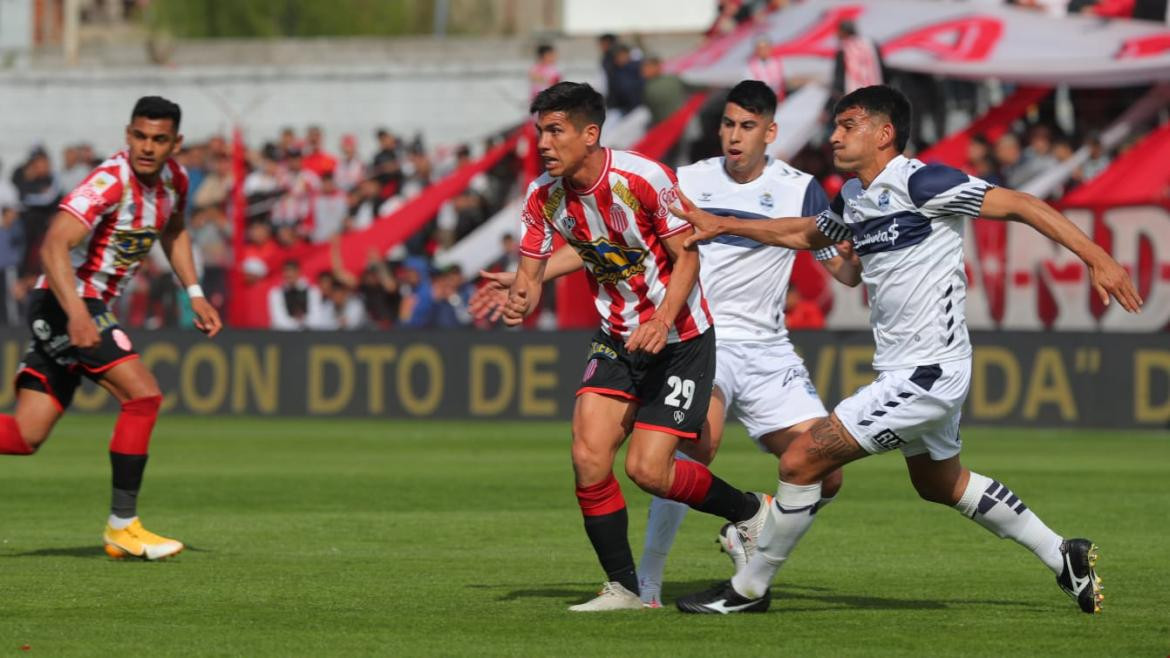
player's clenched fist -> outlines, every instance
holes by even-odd
[[[508,326],[517,326],[521,324],[528,315],[530,304],[527,291],[523,289],[511,291],[502,313],[504,324]]]
[[[192,310],[195,316],[195,327],[209,337],[213,337],[219,333],[223,325],[220,317],[216,309],[204,297],[191,297]]]

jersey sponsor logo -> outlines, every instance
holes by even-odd
[[[867,233],[855,241],[855,247],[859,249],[878,243],[889,243],[891,246],[896,244],[899,236],[898,221],[895,219],[885,228]]]
[[[662,189],[659,193],[659,206],[656,213],[657,219],[665,219],[669,213],[669,208],[678,205],[679,199],[679,192],[677,184],[667,188]]]
[[[33,322],[32,327],[33,333],[39,340],[44,341],[48,340],[51,335],[51,329],[48,323],[42,319],[38,319]]]
[[[538,230],[540,227],[540,222],[527,207],[522,212],[522,221],[524,225],[533,230]]]
[[[115,231],[111,244],[115,251],[114,259],[117,266],[126,267],[137,263],[147,256],[156,238],[156,233],[154,229],[135,229],[137,230]]]
[[[558,187],[551,192],[542,209],[542,212],[546,220],[551,220],[556,210],[564,198],[566,194],[563,187]]]
[[[572,246],[576,249],[591,271],[599,284],[614,284],[642,273],[646,268],[643,262],[648,252],[642,249],[619,245],[606,238],[600,238],[591,242],[571,241]]]
[[[850,226],[854,234],[854,247],[860,255],[904,249],[919,244],[931,234],[932,228],[930,220],[924,216],[911,212],[899,212],[883,217],[879,217],[862,222],[856,222]]]
[[[590,359],[595,361],[599,358],[607,358],[611,360],[616,360],[618,356],[617,352],[612,348],[605,344],[597,341],[592,341],[590,347]]]
[[[117,181],[116,177],[107,172],[99,172],[91,179],[88,187],[91,188],[99,193],[103,192]]]
[[[766,192],[760,196],[759,201],[760,206],[768,210],[772,209],[774,205],[774,201],[772,195]]]
[[[620,180],[613,184],[612,191],[613,195],[625,203],[636,214],[641,211],[641,205],[637,198],[627,186]]]
[[[624,209],[618,204],[613,204],[610,209],[607,219],[607,224],[609,228],[615,232],[620,233],[626,231],[629,226],[628,218]]]
[[[698,198],[700,202],[709,202],[712,197],[712,193],[708,192],[701,192]]]
[[[873,437],[874,442],[885,449],[891,450],[905,444],[907,442],[891,430],[887,429],[880,432]]]
[[[69,199],[68,204],[75,211],[82,215],[86,215],[91,207],[92,203],[91,199],[86,196],[86,191],[81,194],[75,195]]]

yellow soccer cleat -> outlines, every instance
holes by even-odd
[[[105,552],[112,558],[117,559],[136,557],[146,560],[160,560],[176,555],[182,551],[184,546],[181,542],[160,536],[145,529],[139,520],[135,519],[130,525],[123,529],[115,529],[107,524],[103,536]]]

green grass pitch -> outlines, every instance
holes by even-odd
[[[668,609],[586,615],[567,613],[566,606],[591,596],[604,579],[585,537],[573,494],[566,424],[161,418],[139,508],[148,527],[188,542],[189,550],[167,563],[115,562],[99,548],[108,495],[107,443],[112,417],[66,417],[40,455],[0,460],[0,655],[120,655],[550,655],[571,656],[789,655],[1166,656],[1170,651],[1170,439],[1165,433],[966,430],[965,462],[1007,484],[1059,532],[1088,535],[1101,545],[1106,598],[1104,615],[1079,614],[1038,561],[1014,543],[997,539],[951,510],[921,502],[912,493],[900,457],[888,454],[847,467],[843,495],[821,515],[778,579],[772,610],[763,616],[693,617]],[[692,512],[679,535],[665,579],[668,600],[728,576],[730,564],[713,543],[720,521]],[[732,427],[713,470],[735,485],[774,491],[775,460],[756,451],[738,427]],[[648,497],[623,479],[636,556],[640,550]]]

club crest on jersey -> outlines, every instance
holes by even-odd
[[[760,206],[768,210],[772,209],[774,205],[773,196],[769,193],[766,192],[760,196],[759,201]]]
[[[115,266],[126,267],[135,264],[147,256],[156,238],[156,232],[152,229],[134,229],[136,230],[115,231],[109,244],[115,249]]]
[[[556,219],[556,222],[566,231],[571,231],[576,225],[576,219],[571,215],[566,214]]]
[[[878,205],[879,209],[884,211],[889,209],[890,201],[890,193],[888,189],[883,190],[878,199]]]
[[[607,219],[607,226],[616,233],[621,233],[627,230],[629,226],[628,218],[624,209],[618,204],[613,204],[610,209]]]
[[[648,252],[638,248],[619,245],[605,238],[600,238],[592,242],[570,241],[588,266],[599,284],[614,284],[628,279],[645,271],[646,267],[643,262]]]
[[[686,415],[684,411],[680,410],[676,410],[673,412],[673,416],[675,423],[680,425],[684,422]]]

